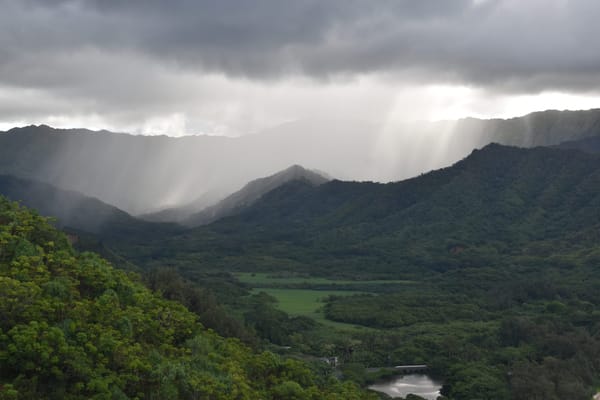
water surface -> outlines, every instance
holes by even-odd
[[[392,397],[404,397],[411,393],[422,397],[429,400],[435,400],[440,394],[442,383],[434,380],[427,375],[423,374],[412,374],[408,375],[400,376],[391,380],[374,384],[368,387],[372,390],[384,393]]]

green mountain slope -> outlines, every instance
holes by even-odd
[[[56,222],[59,227],[66,228],[73,232],[94,234],[98,239],[122,240],[134,237],[138,240],[146,240],[157,236],[162,237],[181,232],[183,228],[173,224],[161,223],[151,223],[137,219],[117,208],[107,204],[97,199],[88,197],[76,192],[63,190],[48,184],[4,175],[0,175],[0,194],[5,196],[14,201],[19,201],[26,206],[36,209],[44,216],[56,218]]]
[[[600,137],[596,136],[582,139],[563,142],[556,147],[564,149],[575,149],[589,153],[595,154],[600,152]]]
[[[184,221],[185,225],[192,226],[204,225],[210,223],[228,216],[239,214],[259,200],[264,195],[280,186],[293,181],[301,181],[311,186],[317,186],[328,181],[328,179],[315,172],[307,170],[300,166],[295,165],[269,177],[262,178],[252,181],[247,184],[240,190],[227,197],[218,203],[190,216]]]
[[[270,353],[254,353],[234,339],[224,339],[205,329],[196,321],[196,317],[179,304],[167,301],[152,293],[123,272],[113,269],[107,262],[90,253],[76,254],[68,244],[65,236],[50,226],[44,218],[0,197],[0,336],[0,399],[216,399],[357,399],[374,397],[349,384],[342,384],[332,377],[317,376],[303,362],[284,360]]]
[[[397,183],[383,184],[334,181],[315,187],[299,182],[293,182],[272,191],[243,213],[185,233],[161,243],[164,251],[169,257],[169,263],[219,266],[249,270],[273,270],[289,268],[327,274],[363,271],[395,275],[427,271],[441,271],[473,265],[508,263],[515,257],[548,257],[551,262],[569,262],[563,256],[581,251],[592,251],[597,244],[600,213],[600,157],[575,151],[546,148],[522,149],[490,144],[451,167]],[[143,264],[158,255],[148,248],[146,253],[129,254]]]
[[[253,180],[245,185],[239,190],[207,207],[203,199],[191,203],[184,206],[162,210],[158,212],[139,216],[144,220],[156,222],[163,222],[174,221],[191,227],[208,224],[224,217],[237,214],[249,207],[265,194],[288,182],[296,180],[303,180],[315,186],[324,183],[330,180],[319,173],[308,170],[298,165],[294,165],[273,175]]]

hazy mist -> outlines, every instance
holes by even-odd
[[[322,171],[336,179],[383,182],[400,180],[449,165],[469,154],[472,150],[493,142],[522,146],[548,145],[599,134],[600,130],[600,110],[576,112],[545,112],[508,120],[466,120],[377,125],[349,120],[340,121],[322,120],[289,122],[258,134],[235,138],[204,136],[189,136],[178,138],[162,136],[144,136],[76,130],[56,130],[45,126],[16,129],[0,134],[0,172],[35,179],[97,198],[133,214],[141,214],[192,202],[199,208],[210,205],[255,179],[273,174],[294,164]]]

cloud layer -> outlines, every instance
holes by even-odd
[[[530,95],[548,91],[593,96],[600,90],[600,45],[595,38],[600,37],[600,3],[594,0],[443,0],[384,0],[375,2],[363,0],[250,0],[246,1],[160,0],[0,0],[0,118],[4,121],[28,121],[50,116],[110,125],[127,128],[171,124],[205,132],[226,132],[307,116],[303,109],[306,97],[332,99],[346,96],[351,91],[349,112],[358,112],[370,103],[383,104],[419,87],[444,86],[465,87],[480,93],[481,97]],[[371,83],[373,93],[367,102],[352,104],[352,96],[359,97],[366,81]],[[265,116],[252,103],[265,101]]]

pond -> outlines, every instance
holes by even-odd
[[[433,379],[427,375],[423,374],[411,374],[397,377],[391,380],[379,382],[368,387],[369,389],[387,394],[392,397],[404,397],[411,393],[422,397],[429,400],[436,400],[440,393],[442,383]]]

